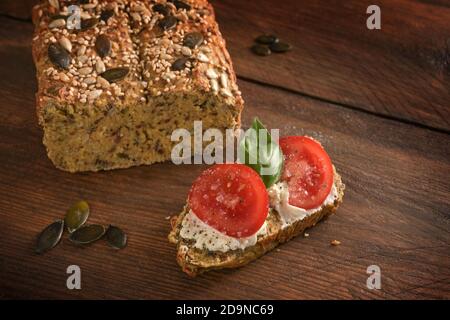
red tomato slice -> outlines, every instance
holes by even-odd
[[[269,201],[267,192],[264,184],[258,173],[249,167],[242,164],[217,164],[203,172],[194,182],[189,195],[189,205],[192,211],[205,223],[226,235],[238,238],[251,236],[259,230],[267,217]]]
[[[334,174],[331,159],[321,145],[316,141],[311,138],[303,136],[287,136],[280,139],[279,143],[285,158],[284,166],[281,179],[287,182],[289,193],[289,204],[304,209],[311,209],[319,207],[327,197],[331,190],[333,183]]]

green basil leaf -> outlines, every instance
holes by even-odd
[[[260,175],[267,189],[268,188],[279,180],[283,165],[283,155],[280,147],[272,138],[268,131],[260,121],[258,118],[255,118],[250,129],[246,131],[244,136],[240,143],[239,161],[252,168]]]

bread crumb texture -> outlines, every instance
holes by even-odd
[[[33,8],[33,21],[36,27],[33,39],[33,56],[36,66],[38,83],[37,102],[37,111],[39,122],[44,131],[44,141],[49,157],[58,168],[72,172],[105,170],[169,160],[173,143],[170,138],[174,129],[183,128],[193,132],[193,121],[202,120],[203,130],[214,127],[222,130],[239,127],[243,101],[237,86],[232,64],[216,22],[212,6],[205,0],[162,1],[94,0],[80,2],[80,29],[76,29],[69,8],[73,1],[56,1],[43,1]]]

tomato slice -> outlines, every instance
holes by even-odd
[[[333,178],[334,174],[331,159],[321,145],[316,141],[311,138],[303,136],[287,136],[280,139],[279,143],[285,158],[284,166],[281,178],[281,180],[286,181],[288,185],[289,195],[289,204],[304,209],[311,209],[319,207],[327,197],[331,190],[333,183]]]
[[[258,173],[249,167],[242,164],[217,164],[203,172],[194,182],[189,195],[189,205],[192,211],[205,223],[219,231],[229,236],[238,238],[251,236],[257,232],[263,224],[268,214],[269,202],[268,195],[264,184]]]

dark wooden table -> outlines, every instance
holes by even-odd
[[[247,298],[282,299],[351,298],[415,299],[450,298],[450,3],[445,0],[376,0],[382,11],[382,30],[369,31],[366,27],[366,8],[374,1],[362,0],[213,1],[221,28],[228,44],[246,103],[242,124],[247,127],[254,116],[259,116],[269,127],[282,129],[282,134],[307,134],[318,138],[330,153],[347,186],[345,200],[337,214],[309,231],[309,238],[299,237],[244,268],[210,273],[192,280],[181,272],[175,261],[175,250],[167,241],[169,226],[166,217],[180,211],[191,183],[204,167],[178,166],[168,163],[100,173],[71,174],[56,170],[46,156],[35,114],[35,73],[30,51],[30,44],[33,28],[29,19],[31,1],[11,1],[0,3],[0,219],[0,298]],[[81,249],[74,248],[66,237],[57,248],[44,255],[34,255],[33,248],[36,234],[50,222],[62,216],[70,203],[82,198],[88,200],[92,209],[91,222],[121,225],[129,233],[129,245],[124,251],[114,251],[102,243]],[[272,31],[295,46],[291,53],[262,58],[252,55],[249,49],[255,36]],[[82,290],[66,289],[66,268],[74,263],[82,269]],[[369,290],[366,286],[368,265],[378,265],[381,269],[382,290]],[[342,241],[340,246],[329,246],[332,239]]]

